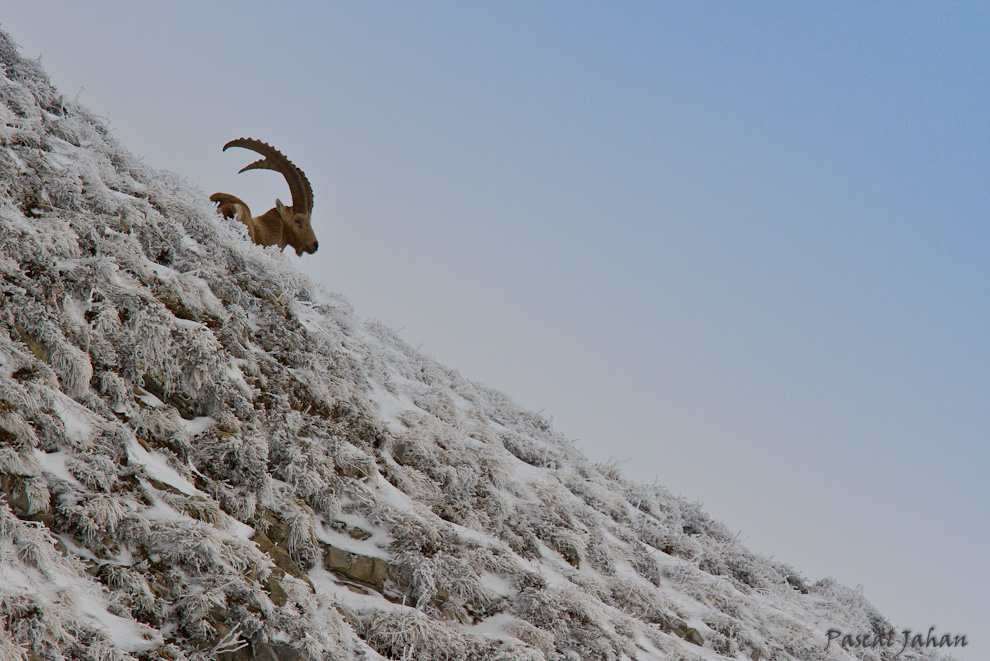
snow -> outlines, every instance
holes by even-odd
[[[384,608],[392,612],[400,613],[412,607],[384,601],[369,588],[357,589],[359,586],[350,587],[336,578],[333,574],[322,568],[313,568],[306,575],[312,580],[318,594],[330,597],[332,602],[338,603],[348,607],[355,611],[375,611]]]
[[[128,460],[143,467],[148,476],[171,486],[188,495],[205,497],[207,496],[170,466],[164,458],[159,455],[146,450],[132,438],[127,443]]]
[[[78,481],[67,468],[65,463],[68,456],[67,452],[62,451],[47,453],[38,449],[34,449],[33,455],[43,471],[69,483],[78,483]]]
[[[380,386],[376,385],[368,393],[369,399],[378,405],[382,420],[387,424],[390,431],[399,432],[406,428],[401,420],[402,414],[410,412],[423,412],[406,396],[397,397]]]
[[[190,419],[184,419],[180,422],[187,432],[192,436],[198,436],[216,424],[217,421],[211,417],[207,416],[201,416]]]
[[[0,592],[8,594],[21,594],[30,595],[58,608],[67,608],[77,619],[87,622],[97,630],[102,632],[121,649],[128,652],[137,652],[156,648],[161,642],[161,636],[148,626],[114,615],[107,610],[107,603],[98,586],[83,578],[52,568],[43,575],[33,568],[22,566],[18,567],[8,562],[0,563]],[[12,549],[0,547],[0,555],[9,555]]]
[[[349,552],[371,557],[377,557],[383,559],[389,559],[388,547],[394,540],[384,527],[371,524],[361,517],[350,515],[340,515],[337,520],[354,528],[359,528],[371,534],[367,539],[357,539],[347,534],[322,525],[315,529],[316,536],[320,541]]]
[[[145,405],[152,408],[165,408],[165,403],[163,402],[153,394],[142,388],[136,388],[135,390],[137,399]]]
[[[131,620],[109,613],[104,600],[96,596],[90,586],[77,586],[75,591],[79,609],[83,619],[91,619],[96,629],[101,631],[124,651],[134,652],[152,649],[160,645],[160,636],[149,627],[137,625]]]
[[[64,425],[66,434],[71,440],[79,444],[86,444],[93,433],[95,416],[63,393],[56,393],[57,403],[57,412]]]

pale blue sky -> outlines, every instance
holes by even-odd
[[[317,280],[348,297],[362,316],[379,318],[427,354],[547,415],[590,456],[700,502],[753,548],[790,563],[814,580],[830,575],[863,591],[897,627],[968,634],[972,643],[959,658],[986,658],[990,531],[990,74],[990,6],[973,2],[933,3],[498,3],[18,2],[2,0],[0,22],[28,56],[38,57],[63,92],[109,118],[116,137],[150,164],[174,170],[204,190],[239,194],[259,213],[288,190],[272,173],[234,174],[252,157],[220,146],[243,134],[273,142],[306,170],[314,187],[320,252],[294,261]]]

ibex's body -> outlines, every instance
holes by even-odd
[[[218,205],[219,213],[228,218],[235,218],[247,225],[249,236],[253,242],[260,245],[277,245],[283,250],[288,245],[292,246],[299,255],[316,252],[319,245],[311,226],[312,190],[304,173],[277,150],[263,142],[249,138],[241,138],[228,142],[223,149],[234,146],[246,148],[261,154],[265,157],[241,169],[239,173],[252,169],[270,169],[282,173],[289,185],[293,205],[286,207],[277,198],[276,206],[260,216],[253,217],[247,204],[235,196],[224,193],[215,193],[209,198]]]

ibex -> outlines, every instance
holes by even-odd
[[[235,218],[247,225],[250,238],[254,243],[265,246],[278,245],[283,251],[287,245],[292,246],[298,255],[315,253],[319,246],[311,225],[313,198],[311,186],[304,173],[275,148],[261,141],[250,138],[239,138],[224,144],[223,151],[231,147],[241,147],[257,152],[265,157],[242,168],[238,173],[253,169],[269,169],[282,173],[288,184],[292,199],[292,205],[287,207],[276,198],[276,206],[260,216],[252,217],[249,207],[241,200],[233,195],[217,192],[210,196],[210,200],[218,204],[218,210],[225,218]]]

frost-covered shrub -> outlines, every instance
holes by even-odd
[[[66,461],[66,467],[71,474],[85,486],[93,490],[109,493],[117,482],[117,465],[110,457],[91,451],[78,453],[69,457]]]
[[[532,652],[534,660],[553,658],[557,656],[554,650],[554,638],[551,633],[534,626],[523,620],[515,619],[507,628],[509,633],[527,645],[536,649]]]
[[[610,581],[611,602],[620,610],[648,624],[658,625],[665,630],[670,630],[676,610],[665,597],[650,590],[640,583],[622,579]]]
[[[445,661],[449,659],[495,659],[498,654],[498,644],[492,640],[464,634],[453,628],[431,619],[416,610],[405,609],[398,613],[381,611],[372,616],[365,625],[363,637],[375,651],[390,659],[420,659],[428,661]]]
[[[731,578],[737,585],[743,588],[764,588],[785,582],[776,570],[775,566],[769,558],[760,558],[740,548],[722,543],[713,542],[699,560],[699,568],[712,574]]]
[[[586,601],[575,598],[577,593],[565,595],[552,593],[546,590],[526,588],[511,600],[513,613],[536,627],[554,632],[556,649],[566,657],[569,653],[580,659],[617,660],[624,651],[620,642],[609,629],[606,619]]]
[[[540,558],[542,553],[541,543],[529,521],[515,513],[510,513],[504,520],[504,526],[501,536],[515,553],[525,559],[532,560]]]
[[[517,458],[531,465],[542,468],[554,465],[555,454],[549,445],[535,443],[532,439],[522,435],[511,433],[506,433],[501,436],[501,441],[504,447]]]
[[[615,556],[621,553],[618,548],[611,546],[601,538],[595,537],[588,546],[585,555],[590,565],[598,572],[606,576],[611,576],[615,574]]]
[[[136,411],[131,413],[130,422],[131,428],[136,437],[144,440],[154,447],[166,448],[177,456],[187,456],[192,450],[192,442],[188,433],[182,425],[177,411],[173,408],[164,409],[139,407]]]
[[[0,443],[9,448],[14,454],[10,456],[9,461],[26,461],[19,453],[38,445],[38,438],[33,428],[22,414],[15,410],[0,410]],[[10,471],[17,473],[29,474],[26,468],[22,469],[19,464],[15,465],[11,464]]]

